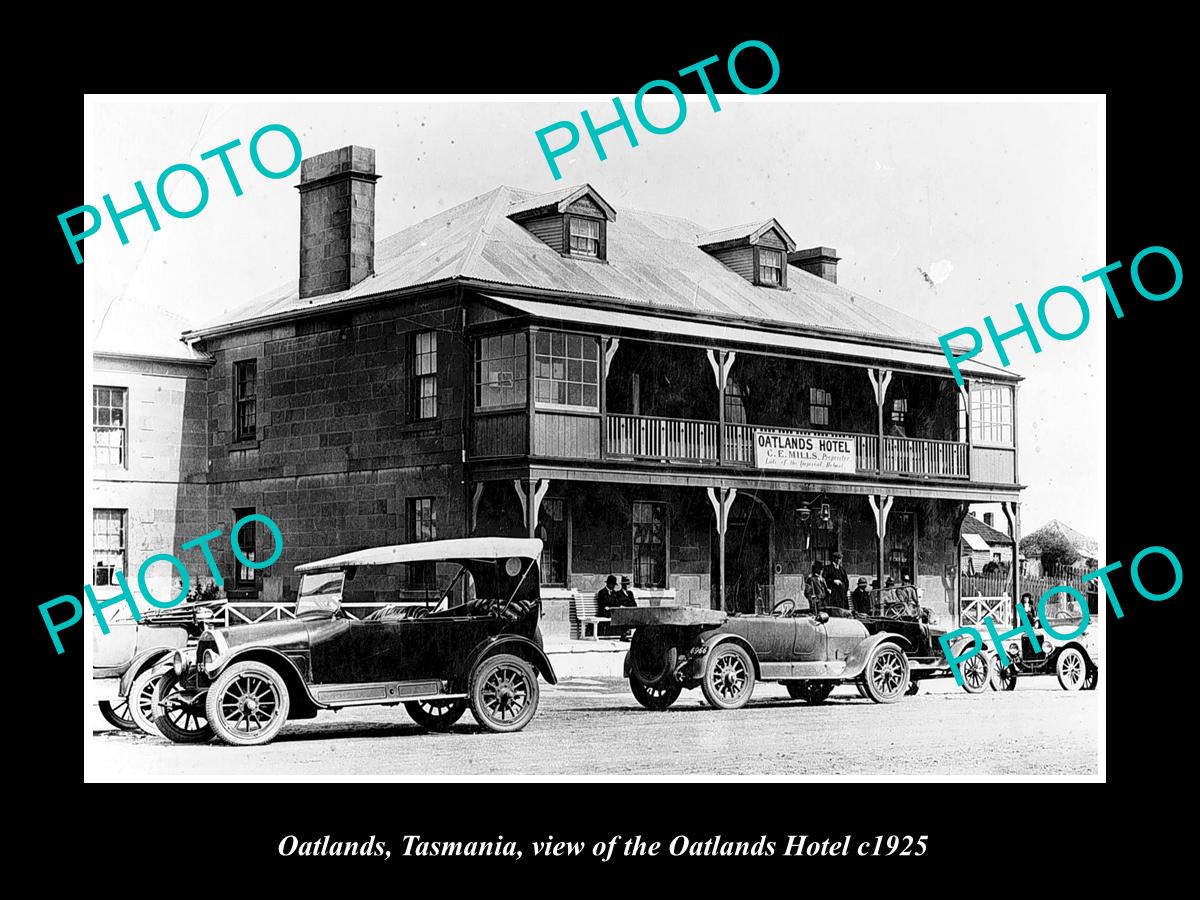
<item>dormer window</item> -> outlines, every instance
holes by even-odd
[[[569,219],[570,254],[596,258],[600,258],[601,238],[601,224],[600,220],[571,215]]]
[[[617,217],[614,209],[587,184],[530,197],[514,204],[509,208],[508,217],[564,257],[607,261],[607,225]]]
[[[697,246],[755,286],[787,290],[787,254],[795,249],[795,243],[775,218],[765,222],[749,223],[699,235],[697,241]]]
[[[759,258],[758,275],[760,283],[769,286],[781,286],[783,281],[783,255],[782,251],[759,247],[758,252]]]

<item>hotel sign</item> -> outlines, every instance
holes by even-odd
[[[855,444],[854,438],[829,435],[803,435],[791,433],[756,430],[754,434],[755,446],[755,463],[758,468],[797,471],[811,471],[852,474],[856,473]]]

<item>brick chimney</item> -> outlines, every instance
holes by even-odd
[[[793,251],[788,254],[788,263],[837,284],[837,264],[841,258],[836,255],[836,249],[825,247],[817,247]]]
[[[301,166],[300,201],[300,268],[299,295],[301,299],[348,289],[374,273],[375,182],[381,177],[375,174],[375,153],[373,149],[352,145],[304,159]]]

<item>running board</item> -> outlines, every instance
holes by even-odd
[[[314,700],[321,705],[332,707],[340,707],[362,705],[376,705],[416,699],[427,700],[460,699],[467,698],[465,693],[448,693],[445,689],[445,683],[437,680],[423,681],[312,685],[310,689]]]
[[[764,662],[760,663],[761,678],[766,681],[779,681],[805,679],[838,678],[845,672],[846,664],[844,660],[822,662],[772,663]]]

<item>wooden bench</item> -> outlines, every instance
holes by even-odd
[[[577,595],[574,600],[575,615],[580,625],[580,639],[587,639],[587,629],[590,624],[592,632],[591,640],[598,640],[598,628],[600,623],[607,624],[612,620],[597,615],[597,602],[595,596],[583,597]]]

